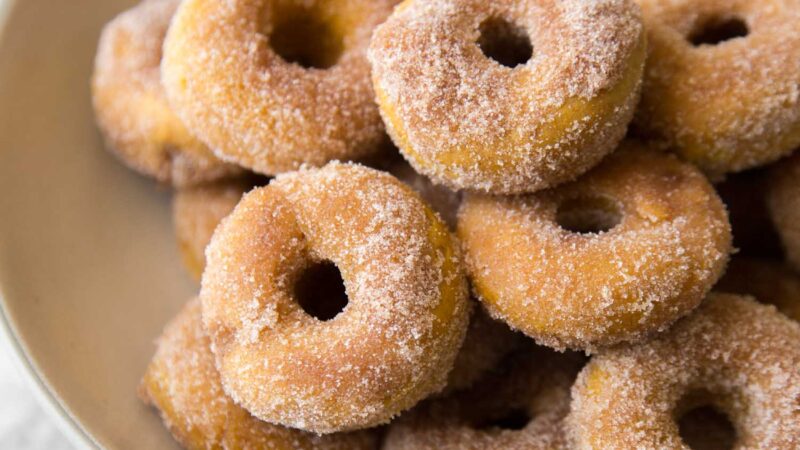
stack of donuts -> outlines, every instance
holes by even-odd
[[[97,122],[110,150],[133,169],[175,189],[173,209],[178,246],[190,274],[200,281],[199,291],[166,326],[138,390],[143,401],[155,407],[178,443],[189,449],[800,449],[800,194],[800,143],[800,0],[332,0],[147,0],[109,21],[100,38],[92,86]]]

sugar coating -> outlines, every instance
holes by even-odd
[[[202,279],[203,318],[210,335],[225,389],[238,403],[263,420],[320,433],[358,429],[382,424],[428,395],[443,388],[465,333],[470,306],[459,254],[446,227],[412,190],[387,174],[356,165],[332,163],[320,169],[308,169],[279,176],[266,187],[250,191],[217,229],[206,251],[207,266]],[[324,323],[305,313],[295,299],[293,289],[297,277],[312,263],[328,260],[335,264],[342,274],[349,302],[340,314]]]
[[[388,16],[396,0],[319,1],[237,0],[233,1],[189,0],[181,3],[165,43],[162,76],[170,103],[189,127],[221,157],[263,174],[271,175],[296,169],[305,164],[320,166],[331,160],[350,160],[364,158],[377,152],[385,138],[384,129],[374,100],[365,53],[373,28]],[[305,68],[295,63],[288,63],[272,50],[268,37],[274,28],[275,16],[291,5],[327,19],[341,36],[345,47],[337,63],[328,69]],[[309,41],[320,37],[308,36]]]
[[[737,171],[767,164],[791,152],[800,145],[800,0],[637,0],[642,8],[648,36],[648,60],[642,92],[642,100],[634,120],[637,127],[652,138],[661,140],[685,158],[714,174]],[[722,21],[735,17],[745,22],[748,29],[747,37],[727,40],[716,45],[693,46],[689,38],[708,24]]]
[[[238,406],[225,394],[214,361],[214,356],[210,349],[210,342],[203,327],[200,302],[194,298],[168,325],[157,342],[157,350],[143,378],[140,388],[140,395],[143,401],[156,407],[160,412],[164,421],[179,443],[189,449],[235,449],[314,450],[318,449],[337,450],[373,450],[378,442],[374,432],[369,431],[321,436],[260,421]]]
[[[219,222],[231,212],[244,194],[251,186],[249,182],[243,179],[236,179],[182,189],[177,190],[173,196],[172,211],[174,231],[182,258],[185,266],[191,274],[199,280],[205,265],[205,259],[204,252]]]
[[[781,312],[791,319],[800,322],[800,276],[784,263],[767,259],[737,256],[732,258],[724,275],[715,286],[713,290],[724,292],[754,296],[758,301],[773,305]]]
[[[670,156],[650,151],[630,140],[596,168],[578,180],[555,189],[518,197],[466,196],[459,213],[458,233],[465,251],[468,270],[475,292],[490,313],[543,344],[557,349],[570,348],[590,351],[625,341],[638,341],[657,331],[663,330],[696,307],[721,275],[731,250],[731,232],[724,206],[706,179],[697,169]],[[571,202],[600,199],[618,211],[596,211],[618,219],[619,223],[608,231],[596,233],[577,233],[562,228],[556,220],[560,206]]]
[[[567,419],[568,431],[575,449],[618,448],[659,449],[686,449],[678,434],[676,421],[682,413],[681,402],[697,395],[703,404],[712,404],[732,419],[737,433],[736,449],[796,449],[800,443],[800,325],[780,314],[771,306],[761,305],[750,298],[725,294],[712,294],[693,314],[680,321],[666,333],[651,341],[635,346],[622,346],[595,356],[580,374],[572,390],[571,412]]]
[[[223,163],[203,144],[190,133],[168,105],[160,78],[161,47],[168,27],[179,0],[146,0],[115,18],[104,27],[99,42],[91,84],[93,101],[97,122],[109,148],[128,166],[163,183],[186,186],[230,176],[241,171],[237,166]]]
[[[542,348],[529,349],[515,355],[469,390],[441,399],[436,399],[422,404],[391,424],[383,448],[387,450],[410,449],[471,450],[529,450],[566,448],[566,438],[563,426],[563,420],[569,411],[570,389],[582,365],[582,359],[574,354],[558,354]],[[523,410],[531,419],[521,430],[505,429],[489,425],[516,410]]]
[[[644,37],[638,8],[629,0],[527,0],[523,1],[441,0],[407,0],[375,31],[369,52],[373,81],[383,117],[391,137],[414,167],[437,183],[459,188],[505,193],[530,192],[575,178],[613,150],[624,134],[637,100],[644,58]],[[486,57],[477,45],[482,21],[498,17],[521,27],[528,33],[534,49],[532,58],[524,64],[510,69]]]
[[[767,196],[767,202],[770,216],[779,236],[789,262],[796,271],[800,272],[800,154],[796,154],[777,165],[770,173],[771,177],[769,190]]]

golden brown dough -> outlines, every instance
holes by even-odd
[[[200,302],[192,299],[166,327],[162,335],[158,340],[156,352],[144,375],[140,388],[141,400],[158,408],[165,423],[181,445],[191,450],[222,449],[230,450],[243,449],[306,450],[373,450],[378,442],[374,432],[370,431],[322,436],[274,425],[258,420],[237,405],[225,394],[202,323]]]
[[[622,448],[651,449],[688,449],[679,437],[676,422],[686,409],[699,405],[711,405],[726,414],[735,425],[737,436],[734,449],[794,449],[800,447],[800,423],[798,416],[800,391],[800,325],[777,312],[774,307],[763,305],[745,297],[712,293],[697,311],[654,340],[635,346],[622,346],[595,356],[582,371],[572,390],[571,412],[567,420],[569,434],[576,449]]]
[[[180,0],[146,0],[118,16],[105,26],[99,43],[92,80],[92,98],[98,124],[110,149],[128,166],[163,183],[179,186],[193,185],[233,175],[241,171],[237,166],[223,163],[202,143],[189,132],[167,103],[160,76],[161,48],[168,26]]]

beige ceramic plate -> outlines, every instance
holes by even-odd
[[[170,193],[129,172],[104,151],[92,119],[88,85],[96,43],[102,24],[134,2],[130,0],[19,0],[11,7],[0,42],[0,295],[5,328],[16,340],[22,363],[36,387],[79,444],[114,449],[169,449],[175,446],[155,415],[136,398],[137,383],[154,349],[152,342],[165,323],[196,288],[180,267],[170,225]]]

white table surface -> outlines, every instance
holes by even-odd
[[[16,366],[10,344],[5,341],[5,337],[0,334],[0,449],[31,450],[70,450],[74,449],[52,420],[38,404],[36,398]]]
[[[0,449],[31,450],[70,450],[74,449],[65,436],[57,427],[54,420],[48,416],[38,403],[37,399],[24,379],[22,372],[18,369],[12,349],[4,334],[0,334]],[[1,29],[11,0],[0,0],[0,29]]]

